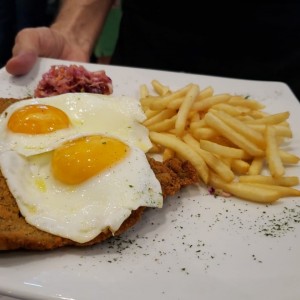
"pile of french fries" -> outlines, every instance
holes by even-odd
[[[191,83],[178,90],[174,91],[157,80],[153,80],[151,84],[152,88],[150,92],[146,84],[140,85],[140,101],[147,118],[143,123],[149,130],[149,135],[153,145],[151,152],[161,154],[164,160],[174,156],[190,161],[196,169],[201,179],[207,186],[242,199],[263,203],[271,203],[283,197],[300,196],[300,191],[294,188],[299,184],[299,178],[295,176],[286,176],[285,172],[288,165],[299,163],[299,157],[283,149],[283,145],[287,139],[292,139],[292,132],[288,122],[289,115],[288,111],[270,115],[262,110],[266,107],[256,100],[229,94],[215,94],[214,89],[210,86],[200,90],[199,85]]]

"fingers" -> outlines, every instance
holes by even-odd
[[[42,57],[54,58],[77,61],[88,61],[89,57],[89,53],[86,53],[76,42],[76,40],[64,35],[58,31],[47,27],[39,27],[37,28],[27,28],[22,30],[17,34],[13,51],[13,57],[6,63],[6,70],[11,74],[17,76],[26,74],[31,70],[39,56]]]

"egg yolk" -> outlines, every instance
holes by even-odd
[[[43,134],[52,132],[69,127],[70,121],[67,115],[61,110],[55,107],[47,105],[39,104],[34,105],[28,105],[21,108],[15,111],[10,117],[7,124],[8,129],[15,133],[34,134]]]
[[[52,161],[52,171],[55,178],[66,184],[79,184],[108,168],[125,158],[129,151],[129,147],[119,140],[112,138],[100,136],[88,136],[67,142],[58,148],[54,150]]]

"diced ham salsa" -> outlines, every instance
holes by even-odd
[[[78,92],[95,93],[108,95],[113,92],[112,81],[106,74],[104,70],[99,71],[91,72],[87,70],[82,66],[74,65],[67,66],[63,65],[55,65],[50,68],[50,70],[43,75],[33,95],[40,98],[52,96],[61,94],[66,93]]]

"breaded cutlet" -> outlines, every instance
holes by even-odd
[[[109,230],[103,232],[91,241],[81,244],[68,239],[57,236],[40,230],[26,222],[24,218],[20,213],[18,206],[6,183],[0,169],[0,250],[13,250],[17,249],[40,250],[48,250],[58,248],[65,246],[78,246],[82,247],[97,244],[113,236]],[[183,162],[177,158],[173,158],[163,162],[157,161],[149,157],[148,160],[150,165],[161,185],[164,199],[169,196],[176,194],[181,189],[185,186],[195,184],[199,182],[198,174],[194,167],[187,161]],[[130,216],[125,220],[119,229],[114,235],[115,236],[122,234],[137,223],[140,219],[146,207],[141,207],[132,212]],[[4,110],[11,104],[19,100],[17,99],[0,99],[0,113]]]

